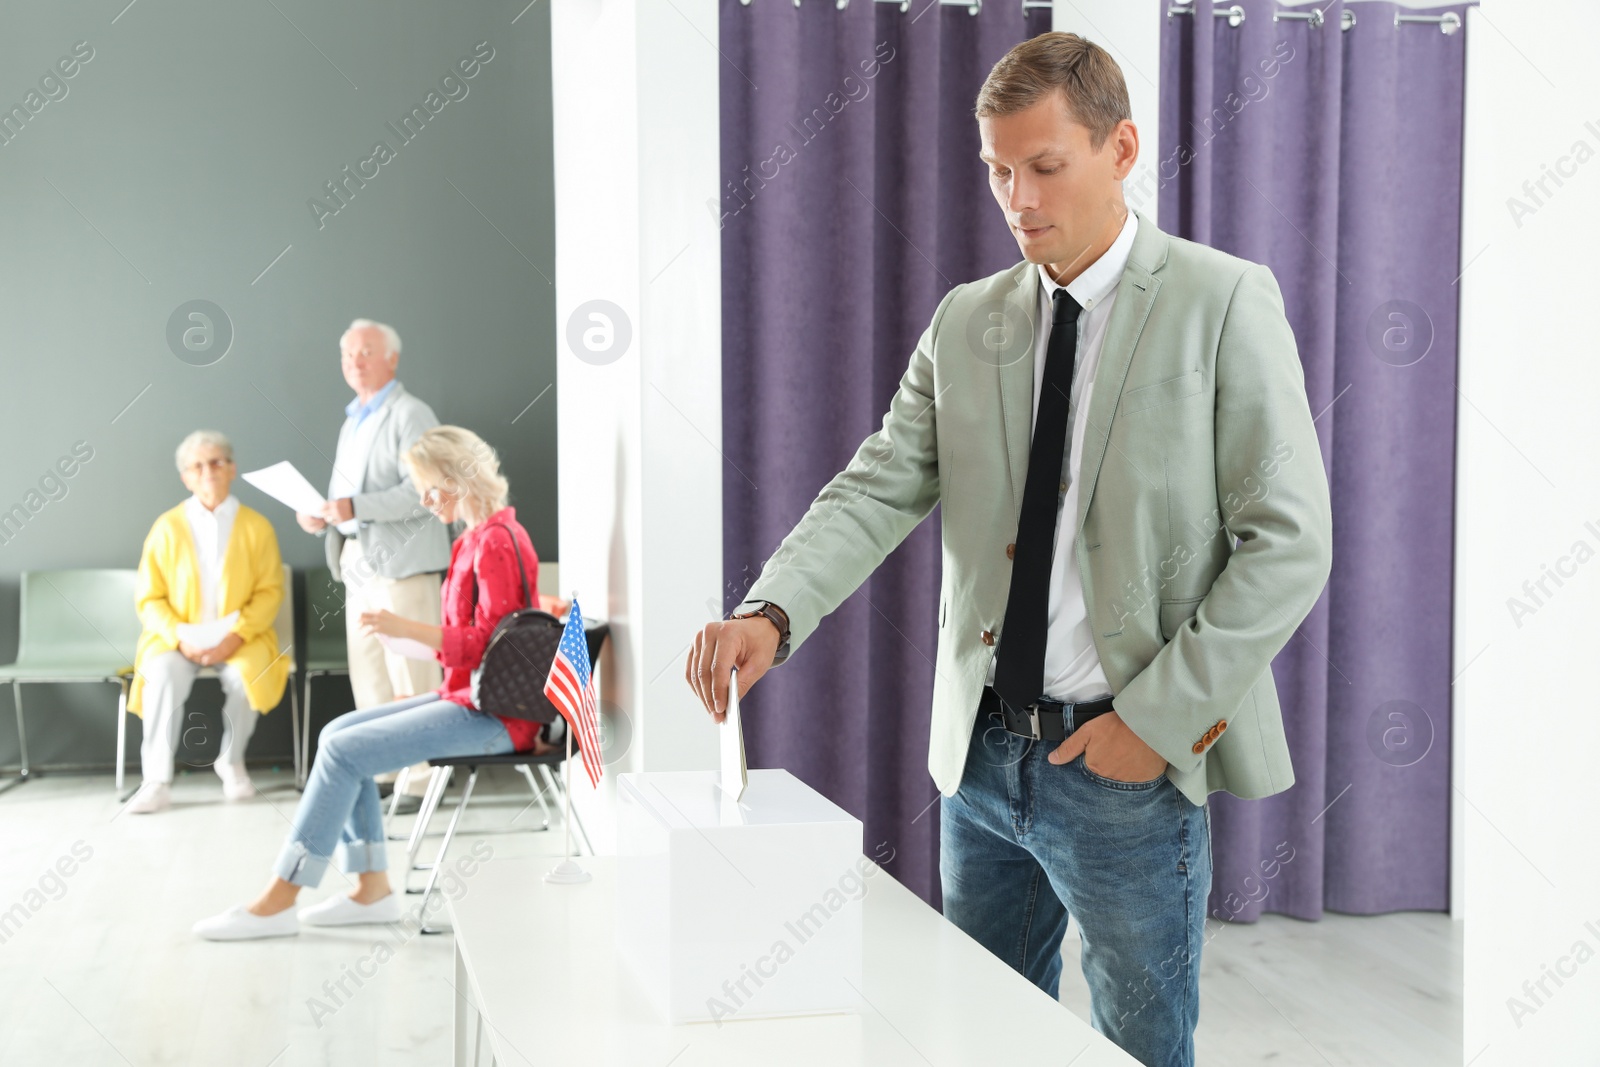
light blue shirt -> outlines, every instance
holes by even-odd
[[[393,378],[363,405],[358,397],[354,398],[347,405],[345,409],[347,417],[354,418],[358,427],[367,417],[378,410],[392,391],[398,379]]]

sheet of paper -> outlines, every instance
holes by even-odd
[[[209,622],[197,623],[180,623],[176,626],[179,640],[201,649],[210,649],[220,643],[233,628],[239,618],[239,612],[235,611],[226,616]]]
[[[379,634],[378,639],[386,649],[408,659],[417,660],[427,660],[431,661],[436,659],[435,650],[424,644],[413,639]]]
[[[326,500],[290,462],[285,460],[259,470],[241,474],[245,480],[268,495],[296,511],[312,514],[319,513]]]
[[[738,671],[735,667],[731,674],[728,701],[724,720],[718,727],[721,732],[720,743],[720,782],[725,798],[737,801],[742,794],[747,783],[747,770],[738,697]]]

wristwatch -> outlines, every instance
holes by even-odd
[[[759,616],[767,618],[778,630],[780,637],[780,643],[774,655],[773,666],[782,663],[789,655],[790,632],[787,614],[778,606],[766,601],[748,601],[739,605],[731,619],[745,619]]]

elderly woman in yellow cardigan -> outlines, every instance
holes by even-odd
[[[169,807],[175,754],[182,731],[183,709],[199,669],[208,666],[218,669],[225,696],[222,750],[214,765],[229,800],[247,799],[255,793],[244,766],[244,753],[259,714],[271,710],[282,698],[289,671],[289,653],[281,653],[273,623],[284,595],[281,556],[273,527],[261,514],[240,504],[230,491],[236,471],[230,441],[216,430],[192,432],[177,448],[177,467],[192,497],[158,517],[144,543],[138,574],[137,609],[142,622],[128,707],[145,719],[141,755],[143,784],[126,809],[134,813],[153,813]]]

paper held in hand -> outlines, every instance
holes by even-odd
[[[326,500],[289,461],[285,460],[256,471],[241,473],[244,479],[261,491],[296,511],[314,515],[319,514]]]
[[[239,610],[222,617],[208,622],[194,623],[179,622],[176,627],[179,640],[204,651],[216,647],[233,629],[239,619]]]
[[[735,801],[740,798],[747,784],[748,778],[744,747],[743,743],[738,691],[738,671],[736,667],[731,672],[727,707],[724,721],[720,725],[720,763],[721,767],[720,784],[725,796]]]
[[[403,637],[395,637],[384,634],[377,634],[378,640],[389,651],[411,660],[435,661],[437,657],[434,649],[423,643],[414,639]]]

